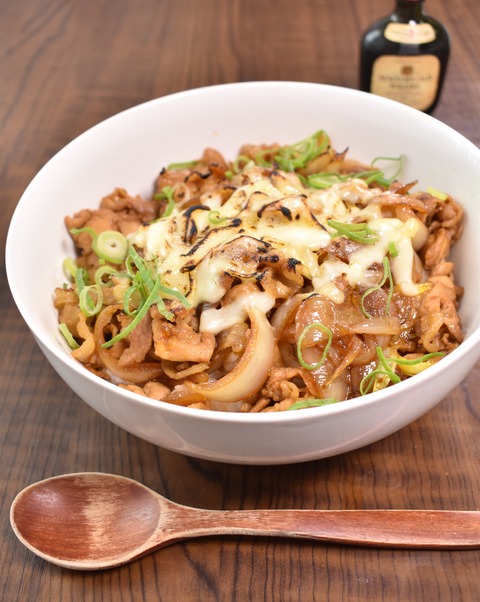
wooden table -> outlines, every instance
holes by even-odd
[[[268,79],[314,81],[357,88],[359,37],[370,21],[385,14],[393,3],[380,0],[295,0],[229,0],[98,0],[89,3],[72,0],[0,0],[0,181],[1,275],[0,472],[1,533],[0,542],[0,599],[7,601],[241,601],[382,600],[475,601],[480,599],[480,551],[448,552],[359,549],[276,539],[214,538],[178,544],[122,568],[98,573],[79,573],[57,568],[33,556],[16,539],[9,526],[8,511],[15,494],[30,483],[51,475],[79,471],[106,471],[133,477],[179,502],[207,508],[407,508],[480,509],[480,423],[479,366],[431,412],[398,433],[365,448],[337,457],[298,465],[263,467],[225,465],[192,459],[154,447],[113,426],[77,398],[56,375],[35,344],[11,299],[5,274],[3,250],[9,219],[27,183],[53,154],[88,127],[121,110],[151,98],[194,87],[227,82]],[[480,5],[477,0],[437,0],[426,5],[451,31],[452,55],[445,88],[436,116],[480,146]]]

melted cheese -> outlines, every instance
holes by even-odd
[[[202,261],[196,270],[195,279],[195,287],[190,296],[190,302],[195,306],[203,302],[215,304],[226,294],[226,288],[222,286],[221,277],[228,267],[225,263],[224,257],[219,258],[207,258]]]
[[[348,265],[338,260],[326,261],[321,264],[317,275],[313,280],[313,284],[316,291],[326,295],[335,300],[331,290],[331,283],[337,276],[344,276],[352,287],[358,286],[369,287],[375,284],[375,276],[370,270],[371,266],[382,263],[389,250],[389,245],[393,244],[398,253],[396,257],[391,257],[391,267],[394,283],[399,285],[402,292],[409,297],[418,293],[418,285],[414,284],[412,278],[414,255],[412,240],[418,231],[419,223],[416,218],[409,219],[405,222],[395,218],[378,218],[368,221],[368,226],[379,235],[379,240],[374,244],[362,245],[360,249],[351,253]]]
[[[370,268],[381,263],[393,244],[398,253],[391,261],[392,277],[405,295],[417,295],[418,287],[412,279],[415,248],[424,234],[420,223],[415,217],[403,222],[397,218],[382,218],[381,207],[374,199],[381,191],[369,188],[362,180],[351,179],[324,190],[305,189],[296,178],[277,172],[254,168],[244,174],[244,185],[237,188],[226,202],[219,206],[217,197],[205,195],[201,198],[202,207],[188,209],[141,228],[130,237],[131,242],[144,250],[145,258],[154,262],[164,283],[185,295],[194,307],[204,302],[215,304],[225,295],[228,280],[225,275],[251,281],[257,273],[249,273],[247,268],[255,267],[254,256],[266,252],[286,260],[292,259],[302,264],[303,274],[312,281],[314,289],[337,303],[343,302],[343,293],[334,283],[335,278],[343,275],[351,286],[371,287],[378,282],[378,270]],[[335,258],[319,263],[318,254],[329,245],[333,231],[327,224],[329,218],[346,223],[366,222],[380,237],[375,244],[366,244],[348,255],[348,264]],[[259,308],[270,307],[263,297],[233,303],[225,308],[205,310],[201,328],[214,333],[220,324],[245,320],[247,303],[259,303]],[[210,221],[209,210],[214,210],[221,220]]]
[[[247,317],[248,308],[254,307],[262,312],[266,314],[275,305],[275,299],[266,293],[259,292],[257,293],[251,293],[241,296],[231,303],[218,309],[212,308],[206,309],[202,311],[199,328],[200,332],[209,332],[215,335],[227,328],[235,324],[244,322]]]

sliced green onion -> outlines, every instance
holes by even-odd
[[[389,284],[389,290],[387,296],[386,305],[385,309],[387,316],[390,311],[390,306],[393,295],[394,286],[393,279],[391,271],[390,262],[386,256],[383,260],[384,274],[381,281],[377,285],[366,290],[363,294],[360,301],[361,307],[363,312],[367,318],[372,318],[372,315],[365,309],[364,305],[364,301],[367,296],[376,291],[382,288],[387,280]]]
[[[376,351],[379,358],[380,362],[387,372],[389,370],[393,372],[388,362],[388,360],[393,361],[391,357],[387,358],[386,358],[382,348],[380,346],[376,346]],[[398,376],[394,374],[398,380],[399,381],[400,380]]]
[[[151,272],[147,262],[142,258],[140,256],[133,246],[130,246],[128,255],[126,263],[126,268],[133,280],[137,281],[143,290],[145,298],[147,297],[154,285],[155,277]],[[130,261],[132,262],[137,270],[137,272],[134,271]]]
[[[123,296],[123,309],[126,314],[133,318],[127,327],[110,340],[104,343],[102,347],[108,348],[131,333],[147,313],[152,305],[156,304],[159,312],[168,320],[173,319],[174,314],[166,308],[163,297],[178,299],[187,309],[191,307],[190,303],[180,292],[163,285],[159,276],[148,262],[140,256],[133,246],[130,246],[128,255],[125,262],[126,270],[131,279],[132,283]],[[131,302],[134,295],[139,295],[140,301],[138,307],[130,308],[137,305]]]
[[[125,236],[121,232],[110,230],[104,231],[98,234],[90,227],[85,227],[81,228],[74,228],[69,231],[75,235],[82,233],[89,233],[92,237],[92,248],[97,255],[102,260],[109,261],[113,263],[122,263],[126,256],[128,249],[128,242]]]
[[[76,291],[78,295],[79,295],[86,285],[85,281],[88,276],[87,271],[83,268],[77,268],[75,275],[75,281]]]
[[[304,329],[300,335],[297,344],[297,357],[300,364],[307,370],[312,371],[321,366],[325,360],[332,343],[333,335],[332,330],[319,322],[311,324],[304,328]],[[328,340],[324,348],[323,354],[318,362],[314,364],[308,364],[304,359],[302,353],[302,344],[308,332],[313,329],[320,330],[327,334]]]
[[[306,177],[301,176],[301,180],[309,186],[316,189],[326,189],[337,183],[344,182],[353,178],[364,180],[368,185],[372,182],[383,182],[384,173],[379,170],[367,170],[362,172],[355,172],[344,174],[326,172],[322,172],[311,174]]]
[[[321,172],[319,173],[311,174],[305,178],[306,177],[301,177],[300,179],[309,186],[316,189],[326,189],[330,187],[335,184],[343,181],[352,176],[345,176],[347,177],[335,173]]]
[[[372,169],[359,172],[353,172],[345,174],[332,173],[328,172],[322,172],[311,174],[306,177],[301,177],[301,180],[310,187],[318,189],[325,189],[330,187],[334,184],[346,181],[353,178],[362,179],[368,184],[375,183],[388,188],[398,176],[403,166],[403,155],[396,158],[382,157],[378,157],[372,161],[372,166],[380,160],[398,162],[398,168],[392,177],[388,178],[382,170],[378,169]]]
[[[152,268],[137,252],[132,246],[129,252],[129,258],[133,263],[137,271],[135,271],[131,265],[130,272],[132,279],[132,283],[136,288],[141,297],[145,301],[150,296],[151,292],[155,286],[160,287],[161,283],[158,274],[154,272]],[[157,301],[153,300],[152,304]]]
[[[208,212],[208,219],[212,224],[217,225],[225,221],[226,217],[221,215],[220,211],[216,210],[212,210]]]
[[[284,146],[277,149],[268,148],[260,150],[256,155],[254,159],[257,164],[261,166],[268,167],[273,163],[278,165],[282,169],[286,171],[293,172],[304,167],[314,159],[328,150],[330,143],[330,139],[324,130],[319,130],[309,137],[287,146]],[[265,159],[265,155],[273,155],[273,162]]]
[[[276,152],[275,157],[275,161],[281,169],[292,172],[298,169],[302,169],[315,158],[326,152],[330,144],[330,139],[324,130],[319,130],[309,137],[305,139],[288,146],[283,147]]]
[[[276,163],[281,169],[292,172],[304,168],[314,159],[327,151],[330,146],[330,139],[324,130],[319,130],[309,137],[293,144],[276,149],[268,148],[258,151],[254,158],[256,164],[265,167],[269,167]],[[380,185],[388,188],[400,173],[403,167],[404,155],[397,157],[376,157],[371,163],[372,169],[346,174],[322,173],[312,174],[306,177],[302,176],[300,180],[314,188],[322,189],[327,188],[338,182],[344,181],[353,177],[362,179],[368,184],[375,182]],[[381,161],[386,161],[399,164],[392,176],[387,177],[384,171],[379,169],[373,169],[374,165]],[[249,159],[240,155],[234,165],[234,171],[239,169],[238,162]],[[273,160],[267,160],[265,156],[273,156]]]
[[[75,340],[73,336],[65,323],[60,323],[59,325],[59,329],[64,338],[69,346],[71,350],[78,349],[79,345]]]
[[[74,228],[70,229],[70,232],[75,235],[77,235],[83,233],[87,233],[91,235],[93,240],[95,240],[97,236],[97,234],[92,228],[88,227],[83,227],[81,228]]]
[[[167,199],[167,204],[163,213],[161,217],[163,218],[168,217],[171,215],[175,206],[174,195],[174,191],[172,187],[166,186],[161,189],[161,191],[152,197],[156,200],[162,200]]]
[[[165,286],[162,284],[160,284],[159,291],[164,297],[169,298],[173,297],[179,300],[184,306],[187,309],[191,308],[191,304],[189,301],[183,294],[176,290]]]
[[[387,380],[382,385],[377,388],[384,388],[388,385],[390,381],[394,384],[400,383],[401,379],[395,372],[390,365],[389,362],[394,360],[390,357],[387,359],[381,347],[377,345],[376,351],[379,361],[378,367],[365,376],[360,383],[360,392],[362,396],[368,393],[373,389],[375,390],[375,382],[378,377],[385,376]]]
[[[365,223],[345,223],[336,221],[331,219],[327,221],[328,225],[336,231],[336,232],[332,234],[332,238],[343,235],[356,242],[364,244],[375,244],[379,239],[379,235]]]
[[[238,155],[234,162],[233,163],[233,173],[235,174],[241,173],[250,167],[253,167],[254,163],[254,161],[249,157],[245,155]],[[244,163],[243,167],[240,167],[240,163]]]
[[[160,297],[158,297],[156,301],[157,310],[158,310],[160,314],[164,316],[167,320],[171,320],[174,318],[174,314],[166,308],[164,300]]]
[[[435,362],[431,360],[437,357],[441,357],[445,356],[445,352],[432,352],[417,358],[410,359],[401,357],[391,357],[390,359],[397,364],[402,372],[410,376],[417,374],[432,366]]]
[[[77,270],[77,266],[75,262],[72,258],[66,258],[63,262],[63,268],[65,273],[67,277],[74,281],[75,279],[76,274]]]
[[[375,181],[388,187],[397,179],[403,169],[403,165],[405,158],[403,154],[397,157],[385,157],[381,156],[377,157],[372,161],[371,165],[373,166],[380,161],[386,161],[398,164],[397,168],[393,174],[393,175],[388,178],[384,176],[383,171],[381,177],[375,180]]]
[[[138,279],[146,292],[150,291],[156,282],[157,280],[159,284],[159,292],[168,297],[173,297],[177,299],[188,309],[192,306],[183,294],[176,290],[165,286],[161,282],[157,273],[151,270],[149,264],[144,259],[142,259],[132,245],[129,251],[129,256],[133,261],[139,273],[133,275],[134,277],[139,276]]]
[[[294,403],[293,405],[288,408],[288,411],[314,407],[319,407],[332,404],[334,403],[338,403],[338,400],[330,398],[322,399],[317,399],[311,398],[313,399],[304,399]]]
[[[139,292],[138,289],[138,285],[134,284],[129,287],[123,294],[123,308],[125,313],[130,316],[134,316],[136,313],[138,308],[136,306],[132,301],[132,297]],[[135,307],[132,311],[131,306]]]
[[[95,273],[94,277],[95,283],[99,286],[105,286],[109,287],[113,284],[111,280],[111,276],[119,276],[122,274],[114,268],[110,266],[105,265],[98,268]],[[105,282],[104,278],[106,275],[108,278]]]
[[[393,296],[394,286],[393,278],[391,270],[390,262],[386,256],[383,261],[384,269],[384,279],[386,274],[386,280],[388,280],[388,290],[385,310],[387,315],[389,315],[391,302]]]
[[[193,161],[182,162],[178,162],[169,164],[167,167],[168,170],[173,170],[186,169],[191,168],[198,164],[200,162],[197,160],[191,160]]]
[[[362,179],[368,184],[375,183],[385,186],[389,186],[389,181],[385,179],[384,172],[380,170],[366,170],[366,171],[355,173],[349,176],[357,178]]]
[[[92,244],[92,248],[99,258],[112,263],[121,264],[124,260],[128,251],[128,242],[125,236],[120,232],[111,230],[107,230],[100,233],[94,240]]]
[[[391,257],[394,258],[398,256],[398,250],[394,242],[392,241],[391,240],[388,244],[388,251]]]
[[[132,320],[124,329],[111,339],[102,344],[102,348],[108,348],[127,336],[133,331],[147,313],[150,307],[155,301],[158,294],[158,290],[160,285],[159,279],[154,285],[149,295]]]
[[[400,357],[390,357],[389,359],[397,364],[404,365],[414,365],[425,362],[432,358],[437,357],[444,357],[446,353],[442,352],[431,352],[420,357],[411,359]]]
[[[391,380],[392,373],[395,378],[399,378],[390,370],[387,371],[379,369],[375,369],[365,376],[362,380],[360,384],[360,391],[361,395],[365,395],[369,393],[373,390],[377,390],[381,389],[386,388]],[[382,376],[386,377],[386,379],[379,387],[377,379]],[[377,380],[377,386],[374,385]],[[400,378],[399,380],[395,382],[399,382]]]
[[[79,294],[79,305],[80,309],[85,316],[90,317],[99,313],[103,305],[103,294],[100,286],[96,284],[88,286],[84,286]]]
[[[435,188],[429,186],[428,188],[427,186],[426,192],[427,192],[438,199],[442,201],[444,201],[448,199],[448,195],[445,193]]]
[[[273,153],[274,151],[273,149],[269,148],[265,149],[263,149],[258,152],[257,153],[254,158],[254,162],[258,165],[264,167],[271,167],[273,162],[265,160],[265,156]]]

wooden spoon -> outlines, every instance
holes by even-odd
[[[480,547],[480,511],[392,510],[256,510],[224,511],[196,509],[171,502],[140,483],[124,477],[101,473],[77,473],[50,478],[29,486],[18,494],[11,507],[10,519],[14,532],[24,545],[43,559],[68,569],[98,570],[119,566],[172,543],[193,537],[227,535],[253,535],[301,538],[345,544],[399,548],[455,549]]]

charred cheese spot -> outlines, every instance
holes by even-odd
[[[296,271],[301,264],[303,277],[311,281],[314,290],[327,296],[336,303],[343,302],[343,293],[334,280],[342,276],[353,287],[374,285],[379,272],[371,267],[380,265],[393,244],[398,252],[390,261],[394,281],[406,295],[417,295],[418,285],[411,281],[415,250],[424,234],[421,222],[415,218],[405,220],[382,217],[381,207],[375,199],[381,191],[369,188],[364,182],[353,178],[324,190],[305,189],[299,181],[277,171],[254,168],[244,174],[242,186],[238,187],[220,207],[217,202],[202,199],[202,203],[140,228],[130,238],[131,242],[143,250],[146,259],[154,262],[165,285],[183,293],[194,307],[205,302],[215,304],[225,295],[228,278],[262,281],[265,265],[272,265],[284,260],[285,270]],[[331,219],[347,223],[365,222],[379,235],[376,244],[363,244],[349,252],[346,261],[332,255],[326,258],[325,250],[332,244],[332,229],[326,225]],[[245,314],[244,305],[228,310],[237,316]],[[208,213],[213,210],[222,220],[212,223]]]

